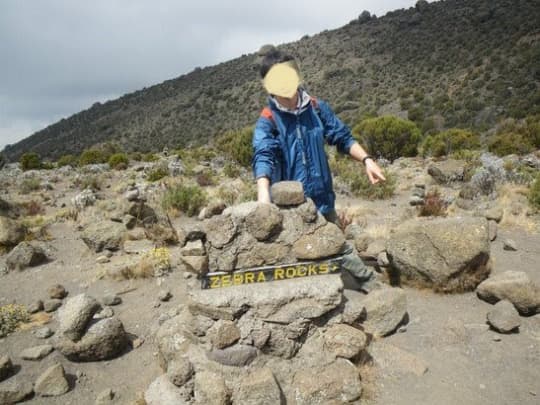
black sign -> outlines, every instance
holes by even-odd
[[[305,262],[286,265],[280,265],[268,266],[237,271],[229,273],[225,272],[219,272],[209,273],[203,276],[202,285],[202,289],[213,289],[240,285],[261,283],[263,282],[285,280],[327,274],[338,273],[341,268],[342,258],[335,258],[317,262]]]

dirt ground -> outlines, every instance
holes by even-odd
[[[444,295],[405,287],[408,301],[409,323],[396,334],[373,342],[370,351],[388,353],[378,358],[374,355],[374,364],[364,378],[366,387],[361,403],[368,405],[468,404],[521,405],[540,403],[540,315],[521,318],[522,324],[518,333],[502,335],[490,330],[486,323],[486,315],[491,305],[479,300],[473,292],[455,295]],[[179,266],[167,277],[118,281],[99,277],[101,265],[95,262],[96,257],[81,240],[74,224],[70,221],[50,225],[49,255],[54,259],[44,265],[0,276],[0,304],[17,303],[28,305],[39,299],[46,299],[48,286],[61,283],[72,296],[85,292],[99,299],[109,293],[121,294],[123,303],[112,308],[129,333],[142,344],[114,360],[90,363],[73,363],[55,351],[40,362],[21,360],[19,354],[23,349],[45,343],[32,334],[32,330],[20,330],[0,340],[0,353],[9,355],[19,370],[13,379],[21,379],[33,382],[46,369],[55,362],[63,363],[72,385],[70,392],[58,398],[35,398],[28,400],[27,404],[93,404],[98,394],[109,387],[115,391],[117,404],[133,404],[160,373],[157,358],[157,348],[152,339],[161,317],[172,314],[185,302],[187,288],[197,288],[196,279],[186,279]],[[493,274],[513,270],[525,271],[535,282],[540,283],[540,234],[527,232],[519,228],[500,228],[498,237],[492,244]],[[368,202],[342,197],[338,200],[338,207],[353,210],[366,219],[368,226],[382,235],[408,213],[408,190],[402,189],[394,199],[382,202]],[[157,297],[161,288],[168,288],[174,297],[168,302],[159,302]],[[519,248],[514,252],[504,250],[502,240],[512,238]],[[75,191],[67,189],[58,203],[68,201]],[[54,315],[48,326],[55,330],[57,326]],[[111,262],[122,261],[124,257],[117,254]],[[418,372],[425,367],[427,372]]]

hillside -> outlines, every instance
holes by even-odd
[[[281,46],[299,58],[309,92],[329,101],[344,120],[351,125],[368,115],[394,114],[411,119],[427,134],[444,128],[459,127],[485,131],[491,128],[503,117],[521,118],[540,112],[540,28],[540,9],[538,0],[448,0],[429,4],[420,0],[414,8],[392,12],[378,18],[365,12],[343,27]],[[5,149],[7,159],[14,160],[31,149],[48,158],[56,158],[67,153],[78,153],[97,142],[114,141],[127,150],[159,150],[165,146],[174,147],[202,144],[225,131],[252,124],[264,102],[264,96],[255,67],[256,54],[249,54],[215,66],[198,69],[190,73],[102,104],[97,102],[90,108],[60,121]]]

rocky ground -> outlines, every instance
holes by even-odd
[[[386,200],[370,201],[354,198],[338,184],[338,212],[342,215],[344,231],[325,221],[291,184],[273,194],[278,207],[219,200],[219,188],[243,194],[249,181],[218,176],[217,185],[205,187],[212,198],[199,219],[162,211],[160,200],[169,182],[188,182],[179,160],[163,157],[171,176],[159,182],[146,181],[154,163],[132,165],[126,170],[112,171],[103,165],[22,173],[14,164],[0,170],[0,306],[3,316],[0,332],[0,403],[73,404],[260,403],[467,404],[536,404],[540,395],[540,217],[528,207],[521,179],[510,173],[508,161],[540,169],[539,159],[533,155],[525,158],[509,157],[504,161],[484,155],[473,176],[466,177],[466,162],[401,159],[388,168],[398,179],[395,196]],[[320,259],[348,253],[354,251],[345,264],[353,276],[325,275],[201,291],[199,276],[205,272]],[[19,311],[33,313],[8,335],[8,321]],[[446,216],[418,217],[421,208],[446,212]],[[222,166],[209,161],[205,167],[220,174]],[[367,269],[353,259],[358,254],[369,265]]]

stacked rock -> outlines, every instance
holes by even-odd
[[[424,184],[415,184],[414,188],[412,189],[411,196],[409,202],[410,206],[415,206],[424,205],[425,201],[425,197],[426,193]]]

